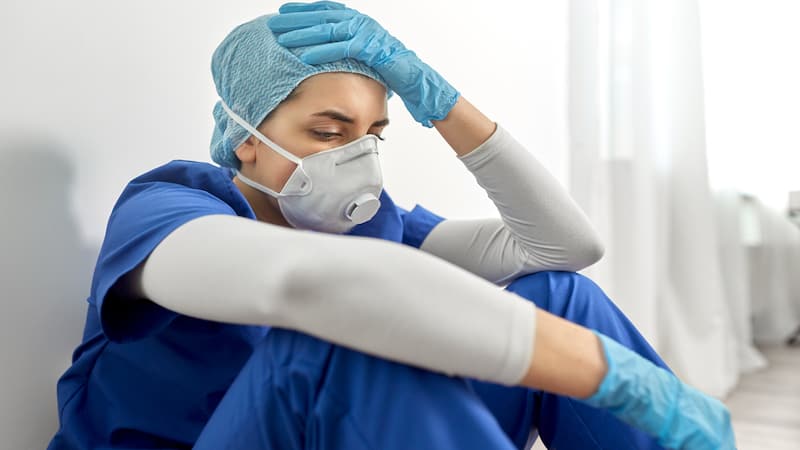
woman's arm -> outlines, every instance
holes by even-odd
[[[522,384],[568,395],[587,396],[596,390],[606,369],[597,340],[589,331],[536,309],[529,301],[497,287],[453,265],[408,247],[380,240],[297,231],[232,216],[205,216],[184,224],[162,241],[138,270],[125,280],[131,295],[138,296],[185,315],[219,322],[268,325],[295,329],[363,352],[441,372],[508,384]],[[560,376],[566,370],[580,375],[573,377]]]
[[[535,328],[535,309],[531,303],[441,259],[406,246],[383,240],[309,232],[276,226],[235,216],[211,215],[189,221],[167,236],[123,285],[130,289],[127,296],[144,298],[170,310],[189,316],[218,322],[265,325],[294,329],[367,353],[453,375],[463,375],[506,384],[517,384],[528,370],[533,347]]]
[[[432,122],[496,205],[502,219],[447,220],[436,226],[422,244],[421,249],[443,258],[493,282],[502,284],[523,274],[544,270],[562,270],[577,271],[597,261],[602,255],[602,246],[590,222],[559,182],[520,144],[507,132],[494,124],[461,96],[445,120]]]

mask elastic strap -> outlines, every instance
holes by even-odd
[[[223,108],[232,119],[251,134],[255,136],[265,144],[269,146],[273,150],[285,158],[293,162],[299,166],[302,166],[302,159],[294,155],[281,147],[268,138],[251,125],[245,121],[238,115],[232,111],[222,99],[219,100]]]
[[[272,196],[276,198],[284,197],[285,195],[277,192],[255,181],[250,179],[242,174],[236,169],[236,176],[243,182],[249,186],[255,189]]]

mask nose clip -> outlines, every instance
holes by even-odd
[[[361,224],[371,219],[376,213],[380,206],[380,201],[376,196],[370,193],[363,193],[350,203],[345,212],[346,217],[356,224]]]

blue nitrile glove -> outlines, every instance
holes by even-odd
[[[300,54],[301,61],[312,65],[348,58],[359,60],[376,70],[385,81],[390,89],[398,94],[415,120],[428,127],[432,126],[431,120],[441,120],[446,117],[457,101],[459,94],[446,80],[371,18],[341,4],[333,2],[318,2],[309,4],[289,3],[281,7],[278,14],[268,21],[269,28],[278,35],[277,41],[286,48],[305,47]]]
[[[670,449],[693,450],[736,450],[735,441],[728,410],[722,403],[681,382],[675,375],[659,367],[608,337],[595,332],[602,343],[607,361],[608,371],[596,393],[582,401],[594,407],[606,409],[621,420],[654,436],[660,445]]]

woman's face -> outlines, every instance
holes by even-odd
[[[384,128],[388,125],[386,91],[383,85],[368,77],[351,73],[324,73],[310,77],[302,82],[288,99],[281,103],[258,128],[260,132],[291,153],[301,158],[342,145],[369,134],[380,136]],[[240,170],[246,177],[253,179],[275,191],[280,191],[290,176],[296,165],[272,150],[256,138],[252,136],[237,149],[236,153],[242,163]],[[256,193],[244,192],[249,199]],[[276,206],[274,200],[271,205]]]

